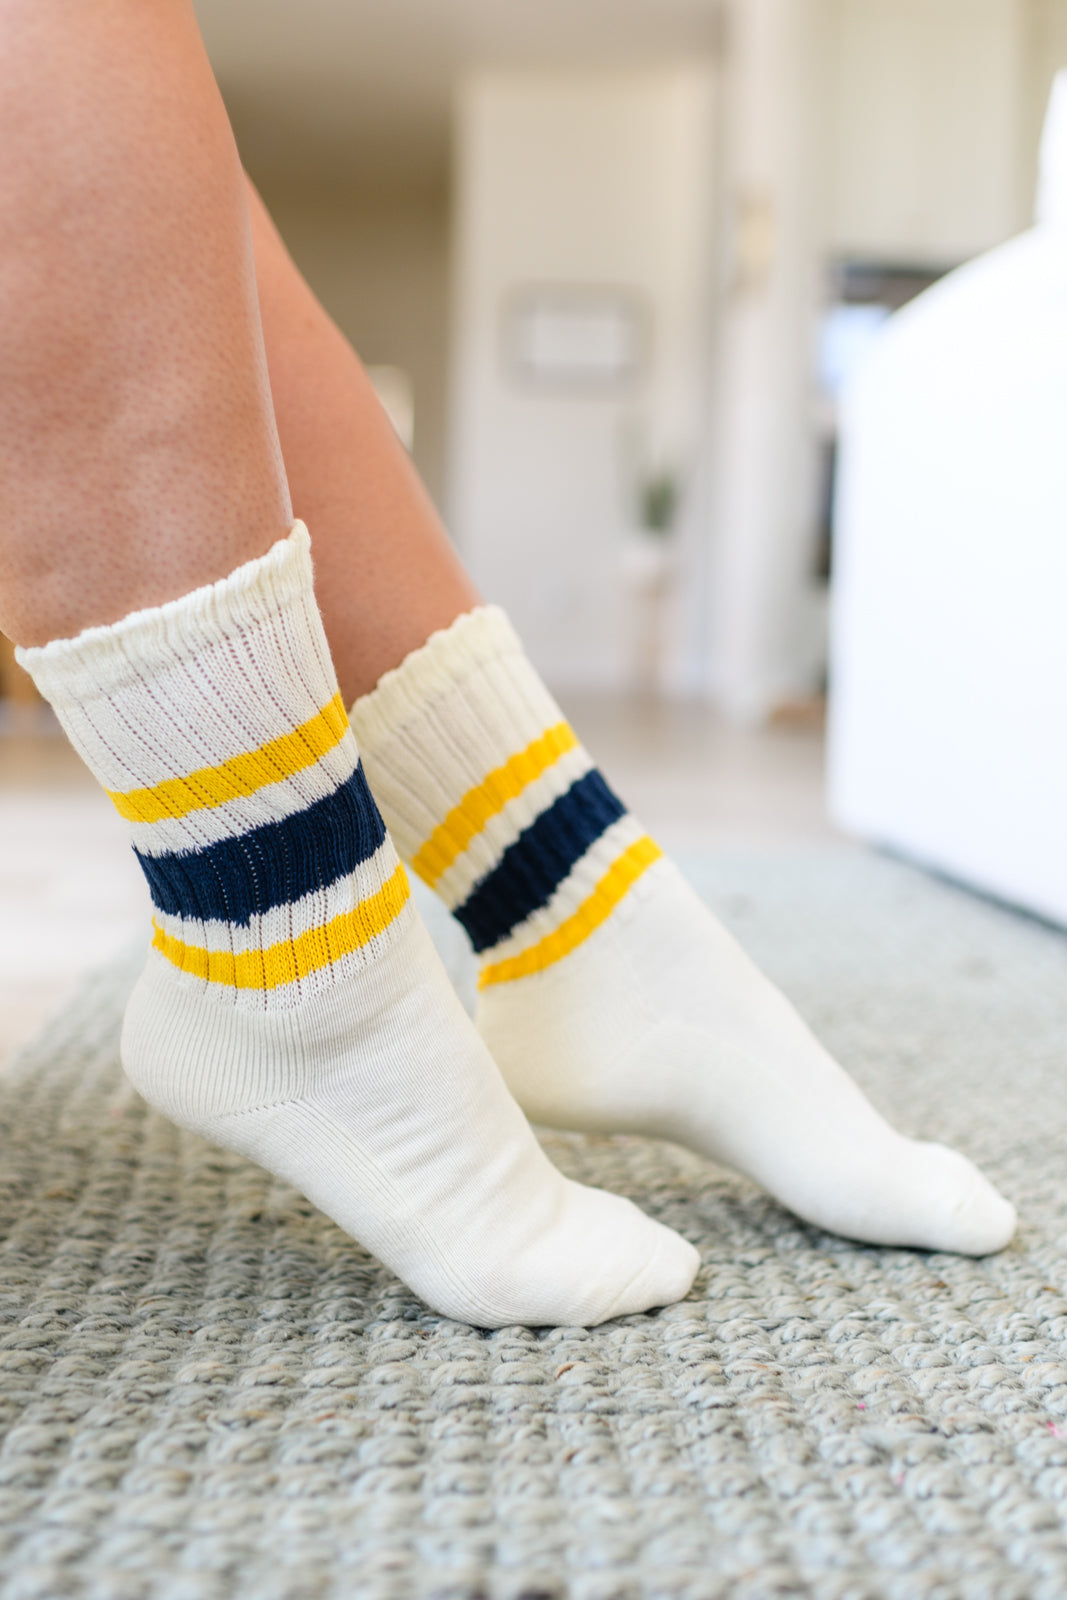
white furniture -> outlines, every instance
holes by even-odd
[[[1056,81],[1045,131],[1036,225],[1031,231],[954,272],[890,320],[844,403],[833,610],[830,781],[832,812],[843,827],[1067,926],[1067,72]]]

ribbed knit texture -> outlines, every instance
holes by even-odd
[[[457,1000],[410,900],[408,880],[365,782],[315,602],[307,531],[299,523],[288,538],[226,579],[182,599],[20,655],[127,823],[156,907],[153,947],[124,1019],[122,1062],[140,1093],[175,1121],[287,1178],[438,1310],[488,1327],[519,1322],[593,1323],[675,1299],[687,1291],[698,1264],[692,1247],[623,1200],[567,1181],[550,1165]]]
[[[487,606],[460,618],[351,709],[374,765],[374,787],[388,815],[402,854],[416,873],[440,895],[467,932],[482,961],[479,983],[484,987],[545,969],[577,947],[605,920],[662,852],[609,787],[525,658],[519,639],[501,609]]]
[[[452,909],[480,956],[478,1026],[518,1101],[536,1122],[591,1132],[649,1133],[672,1139],[755,1178],[798,1214],[817,1225],[867,1241],[984,1253],[1008,1242],[1015,1214],[971,1164],[951,1150],[902,1138],[884,1121],[714,918],[605,782],[535,672],[503,612],[484,606],[435,635],[350,710],[371,785],[403,857]]]
[[[175,967],[211,990],[213,997],[252,1010],[292,1006],[361,968],[394,936],[409,895],[408,883],[365,781],[314,602],[307,532],[301,524],[264,558],[185,598],[19,655],[127,823],[156,908],[154,947]]]

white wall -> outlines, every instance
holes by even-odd
[[[831,55],[832,174],[829,245],[841,255],[952,265],[1002,241],[1023,226],[1028,208],[1021,153],[1025,130],[1027,16],[1019,0],[829,0],[827,41]]]
[[[628,523],[623,442],[635,423],[644,424],[696,479],[680,534],[682,576],[671,669],[676,682],[699,672],[701,584],[696,577],[708,520],[697,467],[705,450],[713,188],[713,75],[708,65],[616,72],[481,73],[466,81],[459,96],[456,122],[452,491],[453,529],[461,551],[486,594],[507,607],[546,677],[560,686],[617,686],[626,677],[626,601],[621,556]],[[530,285],[609,285],[632,291],[648,308],[650,337],[648,365],[635,380],[602,392],[531,386],[515,376],[502,351],[506,308],[515,291]]]

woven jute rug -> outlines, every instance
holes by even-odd
[[[0,1080],[0,1594],[4,1600],[314,1600],[321,1596],[383,1600],[608,1600],[783,1596],[1063,1600],[1067,1582],[1067,938],[888,861],[843,852],[688,864],[699,888],[789,992],[880,1105],[908,1130],[954,1142],[983,1164],[1021,1208],[1018,1242],[988,1261],[859,1247],[801,1226],[750,1185],[655,1142],[545,1136],[552,1155],[571,1174],[625,1193],[698,1244],[705,1266],[687,1303],[599,1328],[483,1331],[440,1319],[292,1191],[151,1115],[120,1078],[116,1039],[131,963],[100,974]]]

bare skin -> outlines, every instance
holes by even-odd
[[[245,179],[188,0],[82,0],[5,0],[0,16],[5,91],[0,106],[0,274],[0,630],[21,645],[40,644],[177,597],[262,553],[301,515],[312,529],[317,591],[343,694],[350,702],[478,598],[357,357],[298,273],[258,197]]]
[[[228,124],[188,0],[4,0],[0,13],[4,90],[0,103],[0,359],[0,629],[19,644],[36,645],[177,597],[262,553],[291,526],[291,510],[266,375],[243,177]]]
[[[354,351],[315,298],[286,251],[257,193],[248,185],[261,313],[276,417],[295,514],[307,523],[312,535],[317,597],[346,704],[373,688],[383,673],[480,601],[403,446],[398,439]]]

